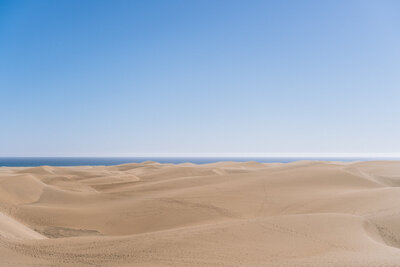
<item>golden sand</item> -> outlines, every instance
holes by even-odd
[[[83,266],[87,265],[166,266],[353,266],[400,265],[400,162],[385,161],[344,163],[301,161],[303,162],[265,164],[253,162],[222,162],[201,165],[189,164],[162,164],[150,162],[112,166],[10,168],[6,167],[0,168],[0,254],[1,266]]]

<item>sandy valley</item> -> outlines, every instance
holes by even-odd
[[[377,161],[348,163],[300,161],[291,163],[223,162],[198,165],[189,163],[181,164],[162,164],[154,162],[135,163],[113,166],[49,167],[18,168],[0,167],[0,254],[1,266],[82,266],[86,265],[127,266],[330,266],[400,266],[400,161]]]

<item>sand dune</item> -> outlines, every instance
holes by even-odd
[[[110,166],[10,168],[0,167],[0,255],[3,266],[59,265],[74,266],[94,265],[189,266],[374,266],[380,265],[400,266],[400,162],[386,161],[346,163],[301,161],[290,163],[222,162],[199,165],[188,163],[175,165],[149,162]]]
[[[0,238],[11,239],[11,240],[22,239],[22,240],[27,239],[46,239],[46,237],[34,231],[26,226],[11,218],[7,216],[2,213],[0,213]]]

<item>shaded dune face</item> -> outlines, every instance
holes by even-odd
[[[253,265],[257,266],[274,265],[373,266],[381,264],[400,266],[400,163],[388,161],[343,163],[302,161],[293,163],[221,162],[201,165],[189,164],[164,164],[149,162],[109,166],[10,168],[0,168],[0,253],[5,266],[26,265],[44,265],[131,264],[152,266],[157,265]]]

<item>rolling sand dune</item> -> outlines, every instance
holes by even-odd
[[[187,163],[178,165],[149,162],[110,166],[10,168],[6,167],[0,168],[0,252],[1,266],[81,266],[85,265],[166,266],[400,266],[400,162],[386,161],[348,163],[300,161],[286,164],[280,163],[263,164],[255,162],[222,162],[200,165]]]

